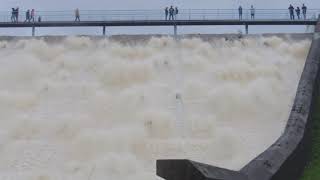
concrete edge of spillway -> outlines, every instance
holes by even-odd
[[[266,150],[250,162],[239,171],[234,171],[196,162],[189,160],[157,160],[157,175],[167,180],[295,180],[299,179],[307,161],[307,155],[310,145],[310,129],[313,113],[315,111],[314,106],[320,83],[320,16],[317,24],[311,46],[306,60],[304,69],[299,82],[294,102],[285,130],[278,140]]]

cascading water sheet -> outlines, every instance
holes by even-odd
[[[0,41],[0,179],[31,180],[50,180],[55,179],[76,180],[144,180],[155,179],[155,159],[180,158],[189,159],[235,170],[239,169],[273,143],[281,134],[285,126],[310,44],[310,40],[291,40],[285,41],[277,37],[230,40],[219,39],[208,41],[197,39],[182,39],[178,42],[170,38],[153,38],[146,42],[137,42],[133,44],[125,44],[105,39],[99,40],[92,40],[86,37],[69,37],[61,42],[52,42],[41,40]]]

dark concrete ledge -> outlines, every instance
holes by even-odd
[[[220,168],[200,163],[188,160],[158,160],[157,163],[157,174],[164,178],[168,180],[225,180],[223,179],[229,180],[233,179],[242,180],[247,180],[246,176],[238,172]]]
[[[319,81],[320,75],[319,69],[320,61],[320,17],[316,27],[316,28],[311,46],[305,65],[303,72],[300,79],[293,106],[284,132],[279,139],[264,152],[250,162],[238,172],[228,170],[186,160],[157,160],[157,175],[166,179],[167,180],[298,180],[305,166],[307,159],[307,154],[310,142],[310,126],[314,109],[314,104],[317,96],[320,80]]]

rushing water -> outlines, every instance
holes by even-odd
[[[70,37],[59,43],[50,43],[40,40],[0,41],[0,179],[29,180],[146,180],[155,179],[155,160],[163,158],[186,158],[227,168],[238,169],[264,150],[278,138],[283,130],[293,101],[297,84],[303,68],[310,40],[286,41],[276,37],[247,39],[236,41],[227,41],[220,39],[205,42],[199,39],[183,39],[177,43],[171,38],[154,38],[147,42],[128,45],[122,43],[105,40],[92,40],[82,37]]]

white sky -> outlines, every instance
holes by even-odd
[[[237,8],[240,4],[248,7],[252,4],[259,8],[268,8],[277,9],[286,8],[291,3],[295,6],[300,5],[303,3],[307,4],[309,8],[316,7],[320,8],[320,1],[318,0],[276,0],[0,0],[0,10],[7,10],[13,7],[18,6],[22,8],[33,8],[41,10],[69,10],[78,7],[81,9],[90,9],[94,10],[109,9],[162,9],[164,6],[173,4],[185,9],[194,8]]]
[[[235,9],[241,4],[243,8],[247,8],[252,4],[258,9],[286,9],[290,3],[297,7],[304,3],[310,8],[320,9],[320,0],[270,0],[0,0],[0,11],[7,11],[10,13],[10,8],[19,6],[21,10],[30,9],[43,10],[72,10],[78,7],[81,10],[103,10],[136,9],[163,9],[163,7],[171,5],[177,6],[182,9],[192,9],[196,8],[203,9],[214,9],[218,8],[225,9]],[[36,33],[37,35],[52,34],[87,34],[100,35],[102,32],[102,28],[95,27],[89,28],[77,27],[79,28],[38,28]],[[106,29],[109,34],[119,34],[128,33],[132,34],[151,33],[172,33],[173,29],[172,27],[114,27]],[[214,27],[179,27],[179,33],[225,33],[238,32],[239,30],[244,31],[243,26]],[[306,28],[302,26],[298,27],[281,26],[267,27],[249,27],[250,33],[277,32],[305,32]],[[22,29],[0,29],[0,35],[31,35],[31,28],[24,28]]]

